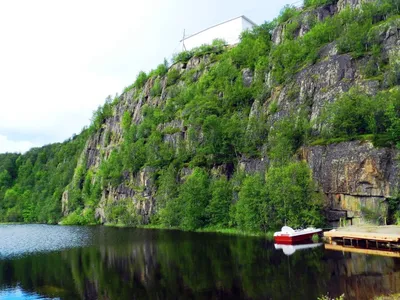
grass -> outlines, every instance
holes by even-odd
[[[396,300],[400,299],[400,293],[396,293],[396,294],[381,296],[375,297],[374,300]]]
[[[139,226],[130,225],[128,224],[118,223],[104,223],[103,226],[110,227],[128,228],[134,228]]]
[[[0,222],[0,225],[18,225],[25,224],[27,223],[21,222]]]
[[[362,141],[373,141],[375,135],[371,134],[363,134],[365,135],[359,135],[350,137],[346,137],[326,138],[322,138],[315,140],[310,143],[310,146],[322,146],[344,142],[357,140]]]
[[[345,295],[343,293],[341,296],[333,298],[329,296],[329,294],[316,298],[319,300],[343,300],[345,299]]]
[[[199,229],[194,232],[212,232],[225,234],[232,235],[244,236],[259,237],[264,237],[268,239],[268,240],[272,240],[274,232],[248,232],[244,231],[234,228],[224,228],[206,227],[208,228]]]
[[[191,232],[198,232],[219,233],[229,235],[243,236],[250,237],[263,237],[272,241],[274,232],[248,232],[244,231],[234,228],[227,228],[209,227],[205,227],[207,228],[198,229]],[[142,225],[134,226],[122,224],[105,223],[104,226],[117,227],[124,228],[124,227],[128,228],[132,227],[133,228],[147,229],[170,230],[174,230],[185,231],[180,228],[176,227],[167,227],[160,225],[156,225],[152,224],[148,225]]]

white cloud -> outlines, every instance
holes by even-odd
[[[9,153],[18,152],[23,153],[27,151],[31,148],[35,146],[36,145],[31,142],[27,141],[17,141],[9,140],[7,136],[1,135],[0,136],[0,153],[11,152]]]

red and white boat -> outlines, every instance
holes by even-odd
[[[281,230],[282,231],[276,232],[274,234],[274,239],[275,243],[280,244],[291,244],[300,243],[309,240],[311,240],[313,235],[315,234],[319,235],[322,233],[322,229],[312,228],[314,227],[309,227],[305,229],[301,229],[295,230],[288,226],[283,226]]]

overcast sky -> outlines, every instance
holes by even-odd
[[[179,42],[185,29],[187,34],[191,34],[213,25],[244,14],[258,24],[274,19],[284,5],[297,1],[257,0],[204,0],[200,1],[186,0],[147,0],[143,1],[127,0],[104,1],[100,0],[79,0],[60,1],[50,0],[17,0],[0,2],[0,152],[24,152],[33,147],[51,143],[64,141],[75,133],[79,133],[84,126],[89,125],[93,110],[103,103],[107,96],[122,92],[124,88],[132,83],[140,70],[149,71],[174,53],[180,50]]]

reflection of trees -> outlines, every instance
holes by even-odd
[[[384,272],[386,278],[394,270],[400,270],[400,266],[393,259],[367,256],[345,256],[330,252],[326,255],[322,249],[315,249],[308,251],[299,251],[289,257],[284,256],[281,251],[275,251],[272,246],[260,238],[247,238],[209,234],[198,234],[167,231],[146,231],[146,233],[123,243],[117,241],[129,237],[123,236],[102,242],[97,246],[29,256],[0,262],[0,282],[13,287],[19,282],[22,288],[29,291],[34,291],[50,296],[57,296],[65,298],[90,298],[109,299],[156,298],[160,299],[181,297],[185,298],[232,298],[315,299],[329,290],[331,295],[340,294],[343,290],[350,295],[357,295],[356,289],[363,289],[359,284],[371,284],[371,280]],[[382,278],[383,289],[389,288]],[[356,283],[357,276],[364,278]],[[396,276],[391,279],[399,278],[399,271]],[[376,283],[373,288],[377,291]]]
[[[391,293],[400,293],[400,260],[393,258],[377,256],[365,255],[354,253],[345,253],[329,251],[327,263],[332,276],[336,280],[331,280],[327,289],[331,294],[339,290],[346,294],[346,299],[370,299],[374,295],[381,295]],[[340,261],[335,260],[340,259]]]

